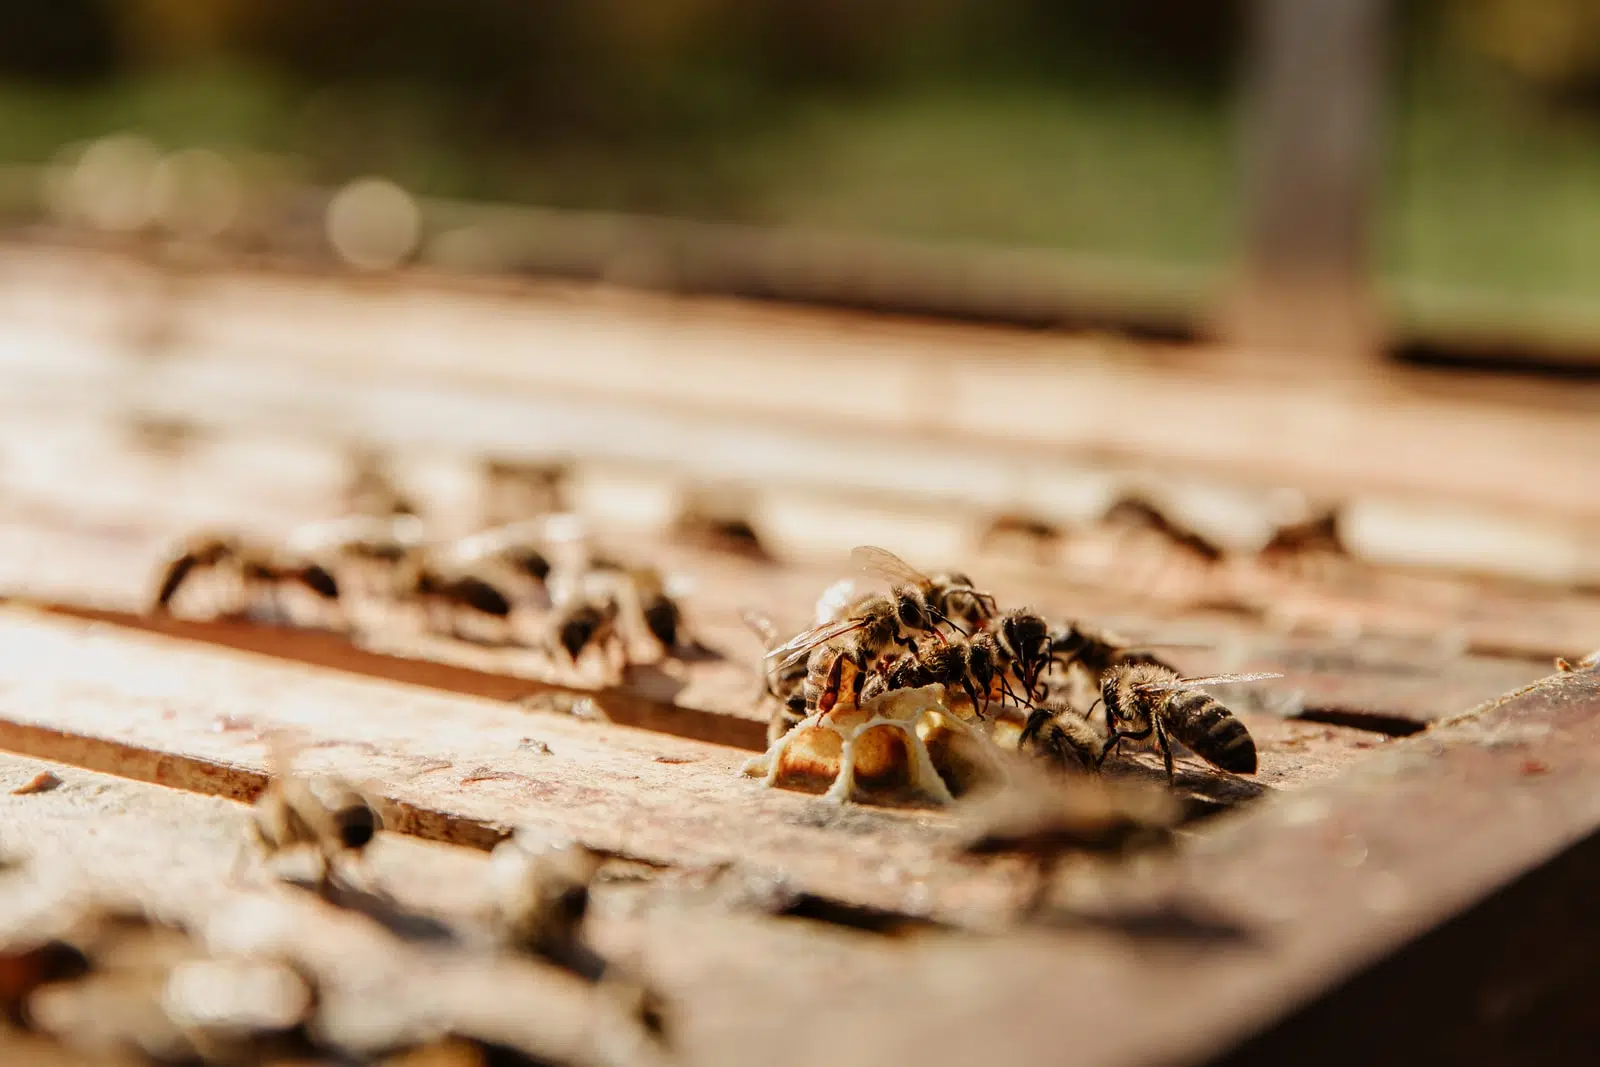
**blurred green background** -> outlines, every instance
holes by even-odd
[[[167,149],[196,145],[279,154],[314,183],[382,172],[419,193],[1050,249],[1213,275],[1229,264],[1236,226],[1236,89],[1246,5],[1209,0],[549,0],[7,0],[7,30],[0,38],[0,163],[44,162],[70,141],[135,129]],[[1600,0],[1422,0],[1395,4],[1380,265],[1390,288],[1588,303],[1600,278]]]

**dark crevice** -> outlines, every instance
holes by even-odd
[[[854,904],[811,893],[797,893],[772,913],[778,917],[801,919],[883,936],[894,937],[941,928],[941,924],[933,920],[898,912]]]
[[[1409,736],[1426,730],[1430,724],[1403,716],[1366,710],[1336,707],[1308,707],[1293,716],[1297,720],[1352,728],[1393,737]]]

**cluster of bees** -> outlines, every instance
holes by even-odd
[[[585,656],[601,661],[611,675],[620,675],[641,643],[654,645],[660,655],[676,655],[686,644],[683,614],[676,592],[659,570],[588,552],[574,518],[558,514],[502,525],[449,542],[429,543],[421,520],[410,514],[356,515],[301,526],[281,544],[270,544],[231,533],[203,532],[185,540],[163,562],[150,609],[154,613],[171,612],[180,593],[203,585],[216,615],[266,617],[278,623],[295,617],[290,598],[316,611],[328,626],[347,628],[346,608],[352,593],[415,613],[425,630],[471,640],[534,645],[576,669]],[[540,634],[523,641],[513,619],[524,610],[542,616]]]
[[[1149,652],[1079,623],[1050,621],[1026,608],[1004,610],[961,572],[925,575],[885,549],[862,545],[851,556],[865,570],[888,582],[888,593],[861,593],[852,579],[838,583],[822,593],[812,628],[782,642],[769,619],[749,611],[745,619],[766,641],[764,701],[770,706],[769,749],[745,768],[773,785],[826,786],[826,795],[843,801],[884,787],[945,801],[976,786],[995,772],[995,752],[1008,750],[1037,757],[1056,767],[1096,771],[1126,742],[1150,742],[1162,756],[1169,782],[1175,777],[1174,743],[1180,743],[1216,769],[1250,775],[1257,770],[1257,752],[1249,731],[1233,713],[1198,687],[1270,677],[1259,673],[1188,678]]]
[[[436,1062],[469,1067],[494,1063],[550,1063],[549,1048],[504,1047],[496,1036],[431,1026],[398,1035],[376,1060],[340,1045],[336,1028],[318,1020],[323,999],[315,970],[291,950],[226,951],[193,929],[158,919],[141,908],[92,900],[78,902],[61,931],[0,947],[0,1007],[13,1025],[56,1039],[81,1054],[112,1054],[120,1062],[242,1065],[297,1062]],[[569,1012],[574,1002],[593,1012],[589,1027],[606,1034],[595,1039],[630,1051],[617,1062],[640,1062],[639,1050],[664,1049],[666,1033],[661,1000],[652,989],[593,950],[584,934],[591,888],[602,858],[578,845],[542,843],[520,832],[498,845],[489,860],[487,880],[497,955],[508,954],[548,981]],[[382,828],[375,807],[353,786],[330,776],[296,776],[288,767],[280,744],[276,773],[251,813],[250,835],[270,865],[295,852],[316,858],[318,874],[311,886],[330,907],[345,901],[338,868],[361,856]],[[608,1062],[612,1057],[583,1055],[574,1062]]]

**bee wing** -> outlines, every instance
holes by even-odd
[[[1164,691],[1213,685],[1241,683],[1284,677],[1283,673],[1273,672],[1259,672],[1255,673],[1223,674],[1207,676],[1174,678],[1168,681],[1147,683],[1136,686],[1140,691]]]
[[[765,648],[772,649],[778,644],[778,631],[772,619],[764,613],[750,608],[742,608],[739,613],[742,620],[762,641]]]
[[[785,657],[779,665],[780,669],[789,666],[818,646],[859,628],[863,625],[862,620],[853,618],[830,623],[805,631],[779,646],[768,651],[766,659],[781,656]]]
[[[864,545],[851,549],[851,559],[861,570],[882,578],[894,585],[911,585],[923,588],[932,584],[930,578],[890,551],[876,546]]]

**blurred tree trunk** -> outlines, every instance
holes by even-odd
[[[1374,355],[1381,343],[1380,323],[1371,282],[1389,0],[1254,0],[1244,104],[1243,254],[1239,282],[1232,299],[1225,333],[1242,347],[1285,355],[1347,359]]]

